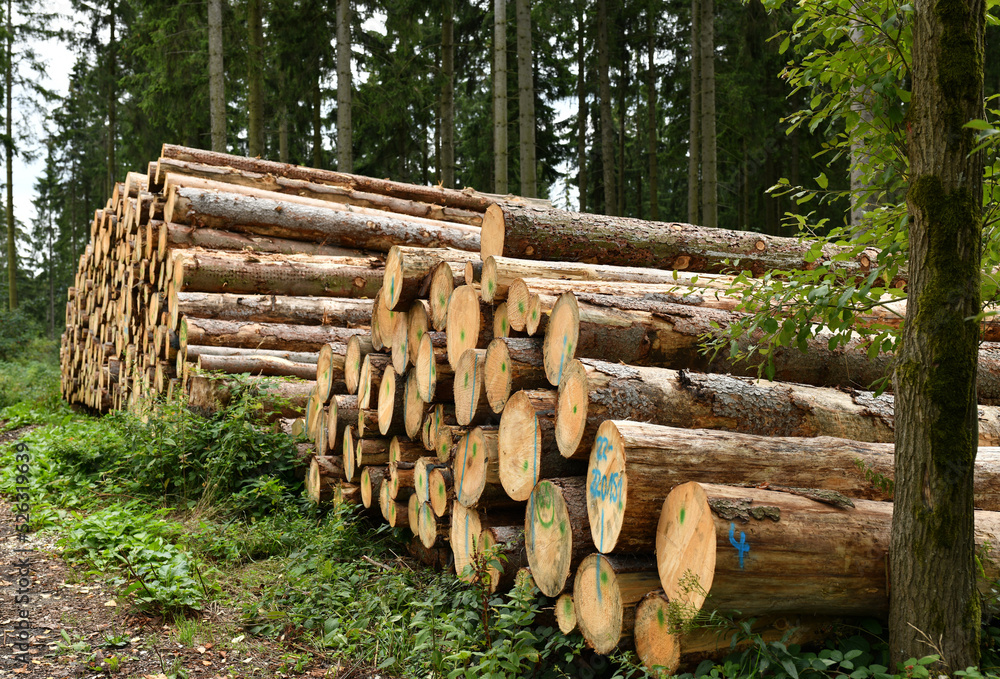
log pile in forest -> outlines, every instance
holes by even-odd
[[[234,386],[225,376],[247,373],[277,392],[269,408],[312,447],[305,487],[314,502],[358,502],[370,515],[411,532],[419,558],[499,591],[521,575],[552,600],[561,630],[577,629],[600,654],[631,644],[646,664],[674,672],[683,664],[729,650],[685,623],[702,611],[739,609],[766,637],[816,640],[849,616],[886,614],[885,574],[892,492],[893,396],[865,390],[889,372],[889,359],[850,345],[833,352],[820,336],[805,354],[792,350],[774,354],[777,381],[770,382],[728,357],[706,358],[699,343],[737,319],[741,293],[724,261],[738,261],[750,272],[814,267],[808,243],[756,234],[565,212],[535,200],[405,184],[166,145],[150,175],[129,174],[92,223],[92,237],[69,295],[62,351],[64,397],[98,410],[144,410],[155,398],[185,397],[190,407],[208,411],[227,403]],[[1000,449],[1000,352],[985,344],[980,355],[980,447],[976,472],[976,522],[985,572],[1000,574]],[[845,277],[866,274],[878,253],[836,263]]]

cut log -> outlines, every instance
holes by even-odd
[[[497,430],[477,427],[463,434],[453,448],[451,455],[454,460],[453,466],[455,479],[455,495],[458,502],[469,508],[480,506],[484,492],[488,485],[496,486],[499,482],[497,467]],[[489,502],[499,494],[494,490],[488,497],[488,501],[482,504],[489,506]]]
[[[361,490],[359,485],[350,483],[339,482],[334,490],[334,496],[332,502],[335,506],[346,504],[351,505],[356,505],[361,504]]]
[[[414,535],[407,544],[409,554],[427,567],[439,570],[448,570],[452,558],[450,549],[446,546],[438,546],[428,549],[423,546],[418,536]]]
[[[449,527],[447,521],[439,521],[428,502],[419,502],[418,529],[418,533],[422,543],[427,549],[431,548],[438,543],[440,538],[448,535]]]
[[[501,413],[511,393],[518,390],[547,388],[549,383],[544,371],[542,353],[542,340],[537,338],[513,338],[502,336],[491,341],[488,347],[483,371],[486,395],[490,406],[495,413]]]
[[[493,338],[507,337],[510,333],[510,327],[506,302],[503,302],[495,308],[493,326]]]
[[[391,439],[383,438],[358,439],[354,448],[355,463],[359,468],[367,466],[381,466],[388,465],[391,457]]]
[[[419,537],[419,515],[420,503],[415,493],[410,495],[407,501],[407,515],[409,528],[415,539],[422,549],[426,549],[422,544]]]
[[[586,477],[547,478],[538,482],[529,497],[525,523],[527,557],[536,585],[543,594],[554,598],[564,591],[570,577],[585,557],[593,551],[587,514]]]
[[[391,355],[385,354],[369,353],[363,357],[359,377],[359,384],[357,392],[359,408],[369,408],[372,404],[372,395],[376,396],[375,403],[377,403],[377,395],[375,390],[381,382],[386,372],[391,372]]]
[[[454,383],[453,379],[454,373],[447,360],[447,337],[445,333],[439,332],[430,332],[425,334],[420,341],[415,366],[418,394],[425,403],[446,399],[453,393]],[[440,380],[442,388],[439,395],[437,387]]]
[[[471,348],[463,352],[458,361],[454,373],[453,388],[456,418],[459,424],[465,426],[472,426],[496,420],[496,416],[488,406],[484,381],[486,350]]]
[[[558,627],[564,635],[568,635],[577,629],[577,620],[574,602],[571,593],[564,593],[558,596],[555,606],[555,615]]]
[[[395,246],[388,251],[383,286],[386,306],[390,309],[404,309],[415,300],[428,298],[430,292],[431,274],[436,267],[443,263],[451,268],[452,278],[464,276],[464,263],[479,259],[478,253],[460,250],[419,247],[403,247]]]
[[[438,465],[429,472],[428,482],[430,487],[429,500],[432,509],[437,517],[444,517],[454,499],[453,475],[452,470],[445,465]]]
[[[408,504],[396,501],[390,496],[389,491],[391,483],[383,482],[379,491],[380,507],[382,515],[388,524],[393,528],[402,527],[406,527],[409,525],[408,514]]]
[[[822,248],[822,256],[814,260],[809,255],[811,246],[796,238],[781,238],[748,231],[733,231],[676,223],[651,222],[639,219],[578,213],[559,210],[496,204],[486,211],[482,228],[482,257],[503,256],[550,261],[571,260],[623,266],[640,266],[668,270],[673,269],[722,274],[735,268],[761,275],[772,270],[811,270],[823,265],[832,266],[850,276],[865,275],[877,258],[877,251],[868,251],[850,260],[833,262],[833,258],[850,249],[829,245]]]
[[[349,329],[330,326],[309,326],[182,318],[179,334],[182,347],[188,343],[203,345],[310,352],[318,352],[326,343],[346,343],[351,336],[366,333],[365,329],[355,328]]]
[[[414,492],[414,465],[410,463],[398,463],[390,469],[389,496],[396,500],[404,499]]]
[[[450,530],[449,537],[455,562],[455,571],[459,578],[467,582],[474,582],[479,574],[487,570],[487,564],[482,561],[484,542],[480,538],[484,529],[495,528],[516,528],[523,524],[523,512],[513,511],[485,513],[475,509],[466,507],[455,501],[452,506]],[[519,569],[520,564],[510,572],[512,573]],[[523,548],[523,538],[521,542]]]
[[[173,295],[170,302],[172,318],[179,315],[222,320],[314,325],[333,325],[343,327],[368,327],[370,323],[372,300],[274,295],[245,295],[230,293],[180,292]]]
[[[156,223],[158,230],[158,255],[160,260],[164,259],[171,250],[183,248],[201,248],[214,251],[226,250],[281,254],[301,254],[330,257],[362,257],[366,254],[360,250],[336,247],[307,241],[278,238],[207,228],[166,223],[161,221]]]
[[[416,300],[410,306],[407,316],[408,320],[407,337],[407,343],[409,351],[408,359],[410,364],[416,365],[418,353],[422,339],[430,330],[429,304],[424,300]]]
[[[341,392],[346,391],[345,373],[344,368],[347,345],[343,344],[325,344],[320,350],[317,357],[316,368],[317,393],[322,401],[328,402],[334,390],[334,385],[338,386],[336,391]]]
[[[668,598],[695,612],[703,608],[723,611],[738,610],[747,617],[786,612],[884,617],[888,612],[887,563],[892,504],[855,499],[854,507],[843,508],[790,493],[688,482],[673,489],[663,504],[656,539],[660,582]],[[979,582],[985,590],[1000,572],[1000,513],[975,511],[975,535],[978,558],[985,575]]]
[[[483,301],[500,301],[506,299],[508,288],[516,279],[555,279],[569,281],[610,281],[652,284],[671,284],[679,286],[697,287],[722,291],[731,288],[736,277],[725,275],[717,275],[653,268],[589,264],[581,261],[545,261],[496,256],[488,256],[483,263],[481,282]]]
[[[355,431],[352,427],[348,426],[343,429],[342,443],[340,453],[343,466],[343,470],[344,478],[350,482],[360,478],[360,470],[356,463],[356,440]]]
[[[263,397],[261,404],[261,416],[269,422],[279,418],[299,417],[303,414],[310,394],[315,387],[315,383],[296,379],[287,379],[262,377],[250,379],[251,388],[256,389]],[[191,376],[188,385],[188,406],[201,414],[210,414],[228,406],[231,401],[234,390],[241,389],[245,380],[222,379],[203,376]]]
[[[865,443],[830,437],[803,438],[762,436],[711,430],[681,429],[627,421],[607,421],[600,426],[590,457],[587,492],[588,510],[594,543],[601,552],[650,551],[654,535],[653,516],[672,487],[687,480],[746,485],[768,484],[809,490],[821,496],[891,500],[893,471],[893,444]],[[1000,511],[1000,449],[982,448],[976,458],[974,502],[977,507]]]
[[[597,653],[607,654],[614,650],[623,636],[631,636],[634,624],[635,607],[646,594],[657,587],[659,580],[656,560],[650,556],[618,557],[592,553],[585,558],[577,570],[574,582],[573,597],[579,629],[585,640]]]
[[[330,456],[313,456],[306,479],[306,489],[307,497],[315,504],[322,504],[333,500],[334,492],[343,477],[343,469],[336,457]]]
[[[455,369],[462,354],[469,349],[473,349],[478,346],[482,322],[481,307],[477,290],[471,286],[465,285],[455,288],[448,303],[448,311],[446,328],[448,356],[448,364]]]
[[[689,630],[679,623],[677,607],[672,607],[661,588],[646,595],[635,608],[634,636],[636,652],[647,671],[663,677],[676,675],[681,666],[693,667],[706,659],[718,660],[730,654],[744,649],[760,640],[768,644],[776,642],[800,645],[828,639],[836,635],[842,625],[837,619],[824,616],[774,615],[735,620],[730,625],[699,627],[696,622]]]
[[[426,454],[426,450],[421,446],[416,443],[405,438],[395,436],[390,440],[389,453],[389,465],[390,469],[394,467],[399,463],[413,463],[418,459]]]
[[[466,190],[449,189],[436,186],[422,186],[320,169],[315,169],[258,159],[232,155],[173,145],[164,144],[160,157],[216,166],[230,167],[239,172],[251,172],[331,185],[347,187],[353,190],[398,197],[409,200],[416,200],[432,204],[483,212],[497,200],[497,196]]]
[[[417,218],[385,212],[304,199],[290,200],[274,194],[242,195],[214,190],[172,186],[168,189],[164,221],[284,238],[324,242],[341,247],[386,252],[394,245],[407,245],[421,247],[447,247],[470,251],[478,251],[480,244],[480,229],[458,224]]]
[[[279,350],[247,349],[237,347],[215,346],[203,346],[195,344],[189,344],[186,348],[186,360],[196,362],[198,357],[202,355],[225,356],[242,356],[257,355],[272,356],[298,363],[317,363],[319,354],[315,352],[296,352]]]
[[[514,585],[516,577],[527,565],[524,527],[520,525],[484,527],[480,533],[477,551],[485,557],[486,587],[490,593],[509,591]]]
[[[391,370],[386,370],[382,377],[378,390],[378,431],[384,436],[390,436],[405,432],[405,384],[397,384],[397,377],[395,372]]]
[[[445,330],[447,324],[448,306],[451,296],[455,288],[452,267],[446,263],[440,263],[431,273],[431,279],[428,298],[429,302],[432,327],[436,330],[441,331]]]
[[[197,364],[200,370],[213,371],[231,374],[239,374],[243,373],[260,376],[281,376],[296,377],[306,380],[315,380],[317,373],[316,364],[299,363],[272,356],[225,356],[203,355],[198,358]]]
[[[375,209],[418,217],[459,223],[474,226],[481,226],[482,212],[450,207],[444,207],[439,204],[407,199],[359,190],[343,184],[332,185],[278,175],[268,172],[254,172],[166,158],[161,158],[158,163],[158,177],[162,183],[169,174],[173,182],[177,181],[176,175],[195,177],[262,190]]]
[[[416,382],[416,370],[410,370],[405,378],[403,401],[403,413],[404,429],[407,436],[415,441],[419,438],[427,410],[427,404],[420,398]]]
[[[178,292],[240,293],[273,295],[372,298],[381,286],[384,268],[380,260],[374,257],[332,257],[301,255],[285,255],[219,251],[182,250],[175,253],[172,259],[174,289]]]
[[[711,360],[699,350],[706,337],[720,332],[712,323],[723,329],[736,320],[737,313],[651,301],[631,304],[641,309],[616,308],[630,305],[631,301],[596,295],[581,295],[574,315],[567,295],[562,295],[553,306],[566,304],[565,324],[550,317],[543,356],[549,381],[558,380],[559,368],[575,356],[602,359],[612,355],[623,363],[735,374],[756,377],[757,367],[720,355]],[[870,359],[865,348],[856,342],[830,351],[827,335],[823,334],[806,341],[807,354],[795,348],[779,348],[774,351],[775,380],[823,386],[864,389],[891,374],[891,354],[880,354]],[[981,404],[994,405],[1000,403],[1000,347],[984,342],[980,348],[977,381],[978,398]],[[736,342],[742,352],[748,350],[754,338],[745,338]]]
[[[430,497],[429,471],[440,464],[436,457],[423,456],[425,457],[418,458],[414,464],[414,485],[415,493],[421,503],[429,503]]]
[[[554,424],[557,399],[556,392],[549,390],[523,390],[514,394],[508,401],[504,409],[499,427],[498,447],[500,480],[504,489],[511,498],[520,501],[527,501],[535,485],[542,478],[581,475],[584,471],[582,461],[565,459],[561,456],[556,445],[554,435]]]
[[[327,415],[327,437],[328,445],[332,450],[337,450],[336,446],[339,440],[338,434],[349,426],[353,427],[357,421],[357,400],[356,396],[338,394],[332,396],[328,402]]]
[[[344,360],[344,370],[345,382],[348,394],[356,394],[359,387],[362,363],[366,356],[374,351],[371,338],[358,335],[350,337],[347,343],[347,349]]]

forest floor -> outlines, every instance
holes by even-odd
[[[79,678],[111,677],[153,679],[180,677],[204,679],[256,677],[336,677],[340,679],[377,679],[378,675],[332,661],[316,651],[287,640],[253,639],[243,631],[239,618],[239,600],[248,596],[255,579],[266,575],[250,571],[234,575],[230,582],[246,585],[229,591],[223,602],[202,613],[201,619],[166,620],[134,611],[116,592],[117,588],[99,574],[82,574],[61,560],[55,536],[32,533],[27,541],[19,540],[11,502],[0,498],[0,629],[3,635],[0,647],[0,677]],[[28,624],[28,664],[15,646],[23,619]],[[29,431],[30,427],[0,434],[0,443],[15,439]],[[28,603],[15,603],[20,589],[27,589]],[[26,559],[30,582],[24,588],[21,580]]]

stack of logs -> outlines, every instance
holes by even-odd
[[[886,575],[892,484],[893,398],[862,390],[890,371],[890,356],[870,356],[860,344],[833,349],[822,335],[808,341],[809,350],[774,353],[775,382],[756,380],[756,368],[723,355],[707,357],[698,345],[739,318],[734,266],[753,273],[834,265],[846,277],[865,277],[878,252],[845,259],[829,245],[817,261],[808,243],[750,233],[565,212],[536,201],[404,184],[168,146],[146,175],[129,175],[96,221],[68,307],[63,349],[65,396],[97,408],[141,407],[153,394],[185,392],[192,407],[215,407],[231,386],[218,372],[282,376],[274,417],[304,416],[289,426],[313,445],[306,488],[315,501],[357,502],[370,514],[414,533],[413,548],[425,559],[470,580],[483,571],[482,553],[499,548],[505,558],[489,562],[489,587],[500,590],[525,573],[554,604],[562,631],[577,629],[600,654],[632,643],[647,666],[675,671],[685,662],[729,651],[731,638],[686,625],[702,610],[740,611],[765,638],[821,639],[847,616],[885,616],[888,605]],[[980,449],[977,459],[976,529],[989,578],[1000,573],[1000,453],[991,447],[1000,441],[1000,351],[986,342],[979,355]],[[897,323],[903,308],[896,303],[857,322]],[[997,327],[984,323],[984,335],[997,340]]]

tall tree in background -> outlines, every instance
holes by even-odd
[[[578,102],[577,135],[578,181],[580,211],[587,211],[587,193],[588,189],[587,174],[587,141],[588,113],[586,79],[587,72],[586,49],[586,10],[587,0],[577,0],[577,96]]]
[[[701,114],[701,73],[702,53],[700,43],[701,5],[703,0],[691,0],[691,18],[690,95],[689,99],[690,121],[688,179],[688,222],[699,225],[701,217],[701,153],[702,149]]]
[[[226,117],[225,76],[223,54],[223,13],[222,8],[223,0],[208,0],[208,23],[209,73],[211,133],[211,151],[220,152],[226,152]]]
[[[494,191],[499,194],[506,194],[508,190],[507,106],[507,77],[506,50],[507,28],[506,16],[507,10],[506,0],[494,0],[493,88],[494,142]]]
[[[656,66],[655,62],[656,48],[657,3],[653,0],[649,0],[647,11],[647,70],[646,77],[647,99],[647,150],[649,169],[650,220],[659,220],[658,173],[658,122],[656,80]]]
[[[534,100],[531,13],[530,0],[516,0],[519,113],[519,131],[521,194],[527,197],[537,197],[535,143],[535,104]]]
[[[351,31],[351,0],[337,0],[336,32],[337,88],[337,144],[338,172],[353,172],[352,135],[352,84],[351,61],[352,42]]]
[[[441,154],[441,180],[444,187],[455,188],[455,143],[454,56],[454,0],[445,0],[442,9],[441,84],[441,128],[440,132]]]
[[[16,240],[17,239],[13,200],[13,159],[14,155],[12,94],[14,62],[13,57],[13,40],[14,36],[13,23],[12,0],[6,0],[6,31],[4,68],[5,72],[6,132],[4,140],[6,167],[6,186],[7,190],[6,203],[8,283],[9,309],[12,311],[17,309],[18,303],[16,275],[18,266]]]
[[[262,157],[264,153],[264,48],[262,0],[247,0],[247,23],[249,52],[247,61],[248,71],[248,93],[247,97],[248,119],[248,154],[252,157]]]
[[[708,227],[718,227],[718,188],[715,89],[716,84],[715,75],[714,0],[700,0],[700,22],[699,49],[701,57],[700,72],[701,117],[700,136],[702,142],[701,153],[701,224]]]
[[[604,210],[606,215],[617,215],[616,198],[614,135],[614,128],[611,105],[610,60],[608,34],[608,23],[607,0],[597,0],[598,64],[599,95],[601,138],[601,155],[603,171],[604,197],[605,201]]]
[[[929,639],[952,671],[978,665],[981,608],[976,585],[973,499],[973,471],[977,450],[977,408],[976,389],[979,331],[983,180],[982,152],[972,153],[977,137],[965,124],[983,116],[985,0],[917,0],[914,6],[911,106],[908,115],[908,151],[910,175],[907,203],[909,216],[909,293],[902,347],[895,373],[896,410],[895,485],[890,553],[890,640],[893,662],[926,655]]]

